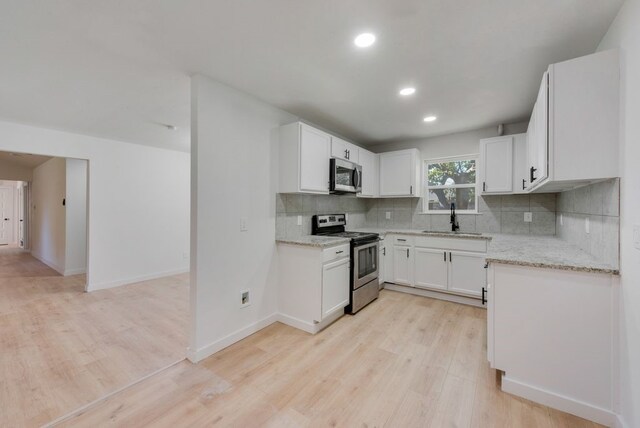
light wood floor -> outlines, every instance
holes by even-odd
[[[346,316],[315,337],[279,323],[274,324],[196,365],[184,361],[116,395],[64,422],[62,426],[181,427],[225,426],[244,427],[296,427],[319,426],[352,427],[595,427],[593,423],[502,393],[497,387],[495,371],[488,368],[485,345],[486,313],[481,309],[383,290],[379,299],[355,316]]]
[[[28,254],[4,248],[0,250],[0,427],[40,426],[139,379],[184,357],[187,344],[188,279],[185,275],[160,279],[117,288],[89,293],[84,293],[85,275],[63,277]]]

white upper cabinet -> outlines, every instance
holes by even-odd
[[[362,191],[356,196],[363,197],[377,197],[379,194],[379,157],[378,155],[361,148],[359,151],[359,163],[362,167]]]
[[[482,194],[499,193],[511,193],[513,190],[513,136],[505,136],[494,138],[480,140],[481,170]]]
[[[355,145],[337,137],[331,136],[331,157],[346,160],[354,163],[359,164],[359,147]]]
[[[420,155],[418,149],[409,149],[380,154],[380,196],[401,197],[420,197]]]
[[[280,127],[279,156],[279,193],[306,193],[329,194],[329,164],[331,145],[331,135],[300,122],[298,122]]]
[[[480,174],[480,187],[482,195],[525,193],[528,184],[527,173],[526,134],[517,134],[480,140],[480,162],[479,166]]]
[[[609,50],[551,65],[543,78],[528,130],[527,141],[527,166],[529,173],[529,191],[551,192],[565,190],[590,182],[619,176],[619,55],[617,50]]]

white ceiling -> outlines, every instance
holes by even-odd
[[[6,152],[0,151],[0,161],[2,161],[27,168],[32,169],[53,158],[46,156],[36,155],[21,153],[16,153]]]
[[[392,0],[255,1],[149,0],[123,1],[76,0],[0,0],[0,118],[148,145],[183,150],[189,150],[189,74],[202,73],[247,92],[314,123],[365,144],[420,138],[528,118],[543,69],[551,63],[593,52],[620,7],[622,0]],[[378,42],[368,50],[357,50],[351,40],[364,30],[376,33]],[[411,83],[418,91],[410,99],[400,99],[396,91]],[[420,120],[427,114],[437,114],[439,120],[427,125]],[[166,124],[178,126],[176,131],[167,130]]]

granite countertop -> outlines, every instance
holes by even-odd
[[[283,238],[276,238],[276,243],[285,244],[325,248],[348,243],[350,242],[350,238],[333,237],[329,237],[313,235],[304,235],[299,237]]]
[[[453,233],[438,231],[429,231],[427,232],[423,230],[413,229],[388,229],[366,228],[355,228],[348,231],[372,233],[378,233],[382,238],[387,234],[394,234],[416,236],[444,237],[449,238],[479,239],[484,240],[491,240],[492,238],[490,234],[479,234],[459,232]]]
[[[543,236],[492,234],[493,238],[489,246],[486,261],[491,262],[527,266],[598,273],[613,274],[618,275],[620,270],[600,261],[581,249],[555,236]]]

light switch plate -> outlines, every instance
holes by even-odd
[[[297,217],[297,224],[298,226],[302,226],[302,217],[303,216],[299,215]]]
[[[387,220],[390,220],[391,218],[391,212],[389,211],[387,211],[385,216]]]
[[[563,215],[564,214],[560,213],[559,222],[560,222],[560,226],[563,226]]]
[[[634,225],[633,229],[634,237],[634,247],[639,250],[640,250],[640,225]]]
[[[243,232],[247,231],[248,229],[248,218],[246,217],[241,217],[240,222],[240,231]]]
[[[524,222],[532,222],[532,213],[530,212],[525,212],[524,215]]]
[[[585,220],[585,231],[588,235],[590,232],[590,221],[589,217],[586,217]]]

